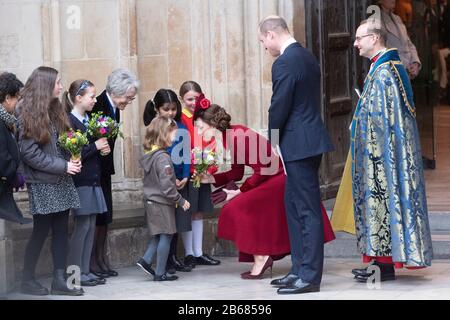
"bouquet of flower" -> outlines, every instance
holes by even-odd
[[[75,131],[71,129],[59,136],[59,143],[62,148],[68,151],[71,155],[71,161],[79,161],[81,158],[81,151],[84,145],[87,145],[89,142],[85,134],[80,132],[79,130]]]
[[[217,165],[216,156],[215,152],[211,150],[203,150],[197,147],[191,151],[191,161],[194,166],[193,185],[196,188],[200,188],[201,179],[200,175],[206,172],[212,175],[218,171]]]
[[[88,135],[96,139],[105,138],[109,139],[112,138],[116,138],[118,135],[123,138],[123,134],[120,130],[120,124],[108,116],[104,116],[102,112],[93,113],[87,124],[87,131]]]

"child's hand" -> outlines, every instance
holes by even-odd
[[[183,210],[185,211],[189,210],[190,206],[190,203],[186,200],[183,206]]]
[[[184,179],[180,181],[180,180],[177,179],[176,182],[177,189],[180,190],[184,188],[188,180],[188,178],[184,178]]]

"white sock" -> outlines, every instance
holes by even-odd
[[[192,220],[192,225],[193,245],[194,257],[199,257],[203,255],[202,249],[203,235],[203,220]]]
[[[182,232],[181,235],[185,252],[185,256],[194,255],[193,250],[193,233],[192,231],[188,231],[186,232]]]

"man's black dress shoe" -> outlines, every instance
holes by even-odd
[[[279,288],[288,286],[292,284],[299,279],[299,277],[293,274],[288,273],[285,277],[277,279],[275,279],[270,283],[272,286],[279,287]]]
[[[203,254],[202,256],[194,258],[196,259],[196,264],[199,265],[218,265],[221,263],[220,260],[217,260],[206,254]]]
[[[393,265],[391,264],[386,264],[375,262],[371,265],[375,268],[378,267],[380,271],[380,281],[384,281],[395,280],[395,270]],[[368,279],[373,275],[375,271],[371,272],[368,271],[368,268],[364,269],[355,269],[351,271],[355,275],[355,279],[359,282],[367,282]]]
[[[395,271],[389,272],[385,272],[381,271],[379,280],[382,282],[387,281],[396,280]],[[373,280],[369,277],[373,276],[373,273],[367,273],[365,274],[356,275],[354,278],[356,281],[361,282],[367,283],[368,279]]]
[[[306,293],[319,292],[320,290],[320,285],[317,285],[309,283],[303,282],[300,278],[289,286],[283,288],[279,288],[277,291],[278,294],[299,294]]]

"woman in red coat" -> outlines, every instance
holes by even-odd
[[[272,268],[273,261],[282,258],[290,253],[290,244],[284,204],[285,178],[281,161],[272,151],[269,141],[262,136],[242,125],[230,125],[231,118],[223,108],[217,105],[206,103],[199,103],[194,115],[195,124],[205,141],[209,141],[214,137],[219,147],[221,139],[224,149],[231,152],[231,170],[213,175],[202,174],[202,183],[212,183],[217,187],[225,186],[231,182],[237,182],[243,178],[245,167],[249,165],[253,170],[253,174],[236,190],[223,189],[223,200],[229,201],[223,207],[219,218],[218,231],[218,237],[235,242],[239,252],[239,262],[254,262],[252,269],[248,272],[241,274],[242,279],[261,279],[267,269]],[[335,237],[325,210],[322,205],[324,228],[324,242],[332,241]]]

